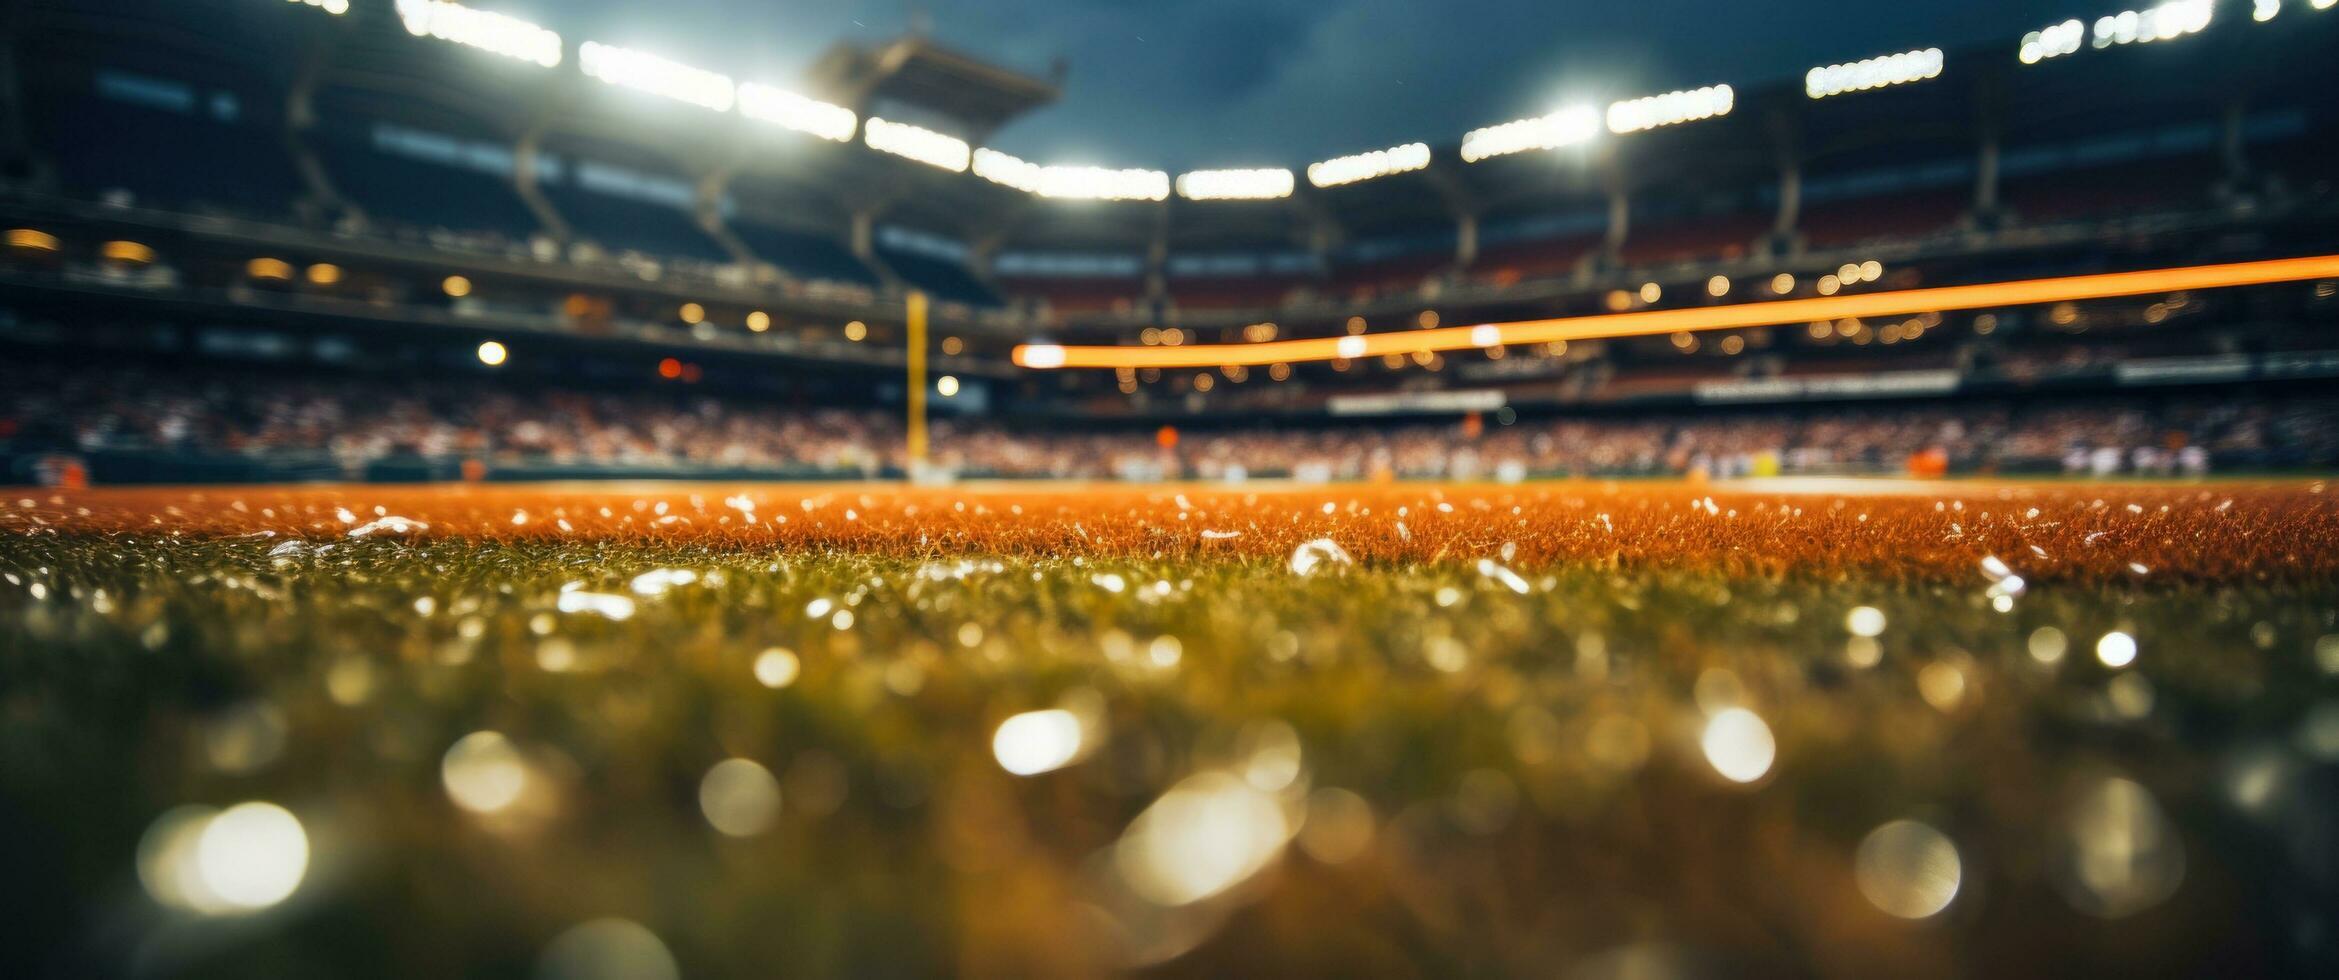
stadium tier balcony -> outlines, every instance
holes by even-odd
[[[1598,252],[1605,241],[1601,234],[1593,233],[1552,239],[1509,242],[1485,249],[1472,269],[1473,278],[1497,285],[1505,285],[1523,280],[1557,278],[1572,274],[1587,257]]]
[[[304,187],[278,131],[246,116],[244,101],[221,92],[202,100],[191,87],[122,76],[100,77],[101,90],[117,90],[127,97],[83,97],[36,104],[35,138],[53,152],[64,191],[86,199],[126,199],[135,206],[275,219],[288,215]]]
[[[1454,265],[1455,258],[1451,251],[1428,251],[1363,262],[1335,265],[1328,292],[1335,300],[1368,301],[1375,298],[1416,293],[1427,283],[1437,279]]]
[[[2203,155],[2009,176],[2004,181],[2000,199],[2022,222],[2039,224],[2091,219],[2128,217],[2155,211],[2184,211],[2209,206],[2221,169],[2216,159]]]
[[[1227,278],[1171,278],[1168,283],[1171,305],[1183,309],[1268,309],[1282,305],[1297,291],[1305,288],[1305,280],[1276,276]]]
[[[879,258],[911,287],[922,290],[938,300],[987,307],[1001,305],[1000,297],[963,265],[947,259],[880,247],[876,251]]]
[[[576,235],[613,252],[637,252],[654,257],[685,258],[718,263],[731,262],[732,256],[704,232],[690,212],[668,205],[622,199],[568,187],[546,186],[544,195],[570,224]]]
[[[422,161],[372,149],[344,139],[319,140],[316,148],[337,192],[364,211],[369,218],[388,227],[491,233],[514,243],[526,241],[542,229],[535,216],[517,195],[509,175]]]
[[[1146,289],[1141,279],[1104,278],[1004,279],[1001,286],[1011,295],[1023,300],[1044,303],[1049,311],[1058,318],[1070,315],[1131,312],[1139,305]]]
[[[736,219],[725,226],[759,259],[773,264],[797,279],[841,283],[873,288],[880,284],[878,276],[850,252],[842,242],[827,236],[779,228],[749,219]]]
[[[1970,210],[1972,194],[1966,189],[1945,189],[1905,194],[1887,194],[1836,200],[1804,207],[1797,226],[1805,246],[1815,251],[1875,244],[1884,241],[1919,239],[1956,228]]]
[[[1654,220],[1644,225],[1636,220],[1621,248],[1620,258],[1627,267],[1644,267],[1712,261],[1733,261],[1745,258],[1752,252],[1756,241],[1771,230],[1774,217],[1748,211],[1700,217]]]

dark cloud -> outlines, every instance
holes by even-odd
[[[1791,77],[1810,65],[1927,46],[2011,39],[2055,19],[2105,6],[2019,0],[1900,0],[1881,4],[1667,0],[1591,3],[1550,0],[931,0],[916,4],[895,0],[505,0],[492,6],[540,20],[565,32],[659,49],[744,77],[785,81],[837,39],[880,40],[907,30],[917,8],[938,39],[982,57],[1038,73],[1061,57],[1072,68],[1063,103],[1011,126],[993,140],[1003,149],[1040,160],[1181,168],[1213,165],[1290,164],[1409,140],[1451,141],[1464,130],[1577,100],[1592,101],[1719,81],[1746,83]]]

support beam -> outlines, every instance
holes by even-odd
[[[303,54],[299,68],[286,93],[284,110],[286,123],[282,138],[284,146],[307,190],[307,200],[318,213],[309,217],[322,217],[345,211],[363,216],[362,212],[340,194],[327,169],[308,141],[308,133],[315,127],[317,115],[314,98],[320,79],[333,60],[342,32],[338,30],[321,30],[312,35],[315,39]]]
[[[564,253],[573,238],[573,229],[542,192],[538,170],[543,139],[550,130],[553,122],[565,109],[569,99],[574,98],[578,80],[570,79],[568,84],[556,87],[536,108],[514,145],[513,188],[545,231],[561,243]]]
[[[876,252],[874,246],[874,225],[882,203],[854,210],[851,215],[846,245],[852,255],[866,267],[877,274],[881,282],[888,288],[899,289],[905,287],[905,281]]]
[[[1169,237],[1173,205],[1169,199],[1165,199],[1156,206],[1154,223],[1147,242],[1145,264],[1144,299],[1151,304],[1166,304],[1169,298],[1166,269],[1169,247]]]
[[[1455,268],[1457,272],[1463,272],[1474,266],[1480,256],[1480,215],[1475,212],[1465,212],[1456,216],[1456,229]]]
[[[718,244],[739,264],[752,267],[758,260],[750,248],[727,228],[720,206],[731,180],[748,160],[749,151],[742,145],[736,147],[700,178],[695,187],[693,216],[700,229]]]
[[[1604,261],[1612,265],[1621,264],[1623,247],[1628,239],[1631,227],[1631,203],[1629,193],[1621,179],[1612,179],[1607,190],[1608,218],[1601,251]]]
[[[2006,91],[2009,81],[2003,69],[1983,75],[1976,84],[1976,166],[1970,217],[1975,228],[1991,229],[2003,224],[2000,161]]]
[[[1780,109],[1767,117],[1778,173],[1778,201],[1770,238],[1771,253],[1775,255],[1789,254],[1797,250],[1802,199],[1803,159],[1801,133],[1797,118]]]

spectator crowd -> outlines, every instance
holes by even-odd
[[[1508,414],[1431,422],[1332,421],[1272,428],[1218,418],[1179,430],[1103,422],[1075,427],[942,418],[934,426],[932,462],[942,470],[973,476],[1148,479],[1268,477],[1337,480],[1389,477],[1499,479],[1552,474],[1609,475],[1901,472],[1922,456],[1957,472],[2194,475],[2216,468],[2293,469],[2339,465],[2339,399],[2204,395],[2182,399],[1860,404],[1535,418]],[[288,378],[127,368],[65,372],[20,365],[0,368],[0,451],[11,455],[134,452],[321,461],[354,478],[382,459],[467,460],[502,465],[874,476],[908,469],[902,420],[887,412],[666,393],[501,388],[473,381]]]

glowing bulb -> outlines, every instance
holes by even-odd
[[[2096,647],[2096,653],[2100,662],[2106,666],[2115,669],[2124,667],[2132,663],[2138,652],[2137,643],[2131,635],[2120,631],[2111,631],[2100,638]]]
[[[308,839],[297,817],[281,807],[267,802],[248,802],[231,807],[207,821],[195,843],[195,866],[208,893],[239,910],[255,910],[275,905],[290,896],[305,875],[309,854]]]
[[[1743,708],[1728,708],[1713,715],[1706,724],[1700,744],[1709,762],[1719,774],[1735,782],[1749,783],[1761,778],[1769,771],[1775,758],[1776,746],[1772,731],[1760,717]]]
[[[442,782],[451,799],[464,809],[483,814],[503,810],[518,800],[527,786],[527,767],[516,747],[502,734],[492,731],[479,731],[466,736],[451,747],[442,760]]]
[[[699,791],[699,799],[703,815],[717,831],[731,837],[751,837],[765,832],[776,822],[781,806],[781,789],[771,772],[759,763],[744,758],[731,758],[718,763],[703,776]]]
[[[1002,768],[1015,775],[1030,776],[1055,770],[1067,765],[1077,757],[1082,745],[1081,723],[1072,712],[1061,708],[1015,714],[1002,723],[995,732],[993,742],[994,756]]]

